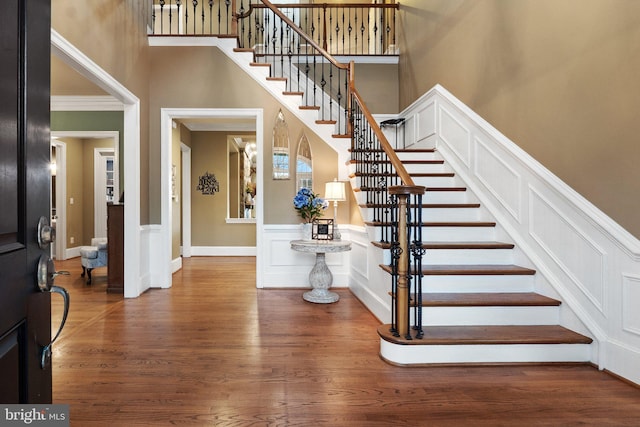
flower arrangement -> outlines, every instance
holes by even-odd
[[[323,210],[327,209],[329,203],[307,188],[301,188],[296,195],[293,200],[294,207],[302,219],[306,222],[310,223],[317,219],[323,215]]]

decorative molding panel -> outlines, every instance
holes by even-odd
[[[638,304],[640,301],[640,276],[622,275],[622,329],[627,332],[640,336],[640,310],[638,310]]]
[[[429,103],[423,108],[416,113],[417,121],[417,132],[416,141],[419,142],[436,134],[436,105],[435,101]]]
[[[521,222],[521,205],[522,193],[521,176],[506,163],[500,156],[495,153],[478,137],[474,138],[476,148],[474,164],[475,173],[480,181],[486,186],[501,203],[506,210],[513,216],[516,221]]]
[[[440,111],[440,139],[447,143],[451,150],[456,154],[466,167],[470,167],[471,163],[471,135],[470,131],[463,123],[459,121],[455,114],[449,111],[445,106],[441,106]]]
[[[600,312],[604,312],[605,252],[581,230],[570,221],[566,215],[534,189],[530,187],[530,234],[546,252],[561,267],[564,272],[588,298]]]

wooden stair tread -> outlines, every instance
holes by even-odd
[[[425,192],[465,192],[467,191],[466,187],[425,187]],[[380,191],[380,188],[376,187],[359,187],[354,189],[354,191]]]
[[[484,242],[480,241],[466,242],[428,242],[422,241],[422,247],[426,249],[513,249],[515,245],[511,243],[488,241]],[[392,244],[385,242],[372,242],[373,245],[382,249],[389,249]]]
[[[320,110],[320,107],[318,106],[308,106],[304,105],[306,106],[299,106],[299,109],[304,110]]]
[[[325,124],[334,125],[338,122],[335,120],[316,120],[315,123],[318,124]]]
[[[239,48],[237,47],[232,49],[234,50],[232,51],[237,52],[254,52],[254,49],[252,48]]]
[[[477,203],[453,203],[449,204],[445,203],[438,204],[423,204],[423,208],[428,209],[443,209],[455,208],[453,209],[460,208],[479,208],[481,204]],[[384,208],[388,206],[385,204],[375,204],[369,203],[371,204],[360,204],[359,206],[363,208]],[[407,206],[411,207],[411,203]]]
[[[439,165],[444,164],[444,160],[436,160],[432,159],[430,160],[401,160],[401,163],[406,164],[437,164]],[[377,164],[384,163],[390,163],[390,160],[361,160],[351,159],[350,162],[353,163],[373,163]]]
[[[335,138],[340,138],[351,139],[351,134],[333,134],[332,137]]]
[[[277,81],[286,82],[288,79],[285,77],[266,77],[266,80],[269,81]]]
[[[282,91],[283,95],[301,96],[305,95],[304,94],[304,92],[298,91]]]
[[[505,344],[511,345],[524,344],[590,344],[592,339],[558,325],[529,325],[523,326],[519,325],[477,326],[431,326],[423,328],[424,335],[422,339],[414,339],[410,340],[400,337],[395,337],[389,331],[390,325],[386,324],[378,327],[379,336],[389,342],[408,345],[486,345]],[[415,331],[412,330],[412,334],[415,338]]]
[[[394,149],[393,151],[397,153],[433,153],[437,151],[435,148],[423,148],[421,149]],[[365,152],[380,153],[384,152],[383,148],[373,149],[352,148],[347,151],[352,152]]]
[[[424,307],[449,307],[453,306],[457,307],[518,306],[559,306],[561,301],[531,292],[525,292],[521,293],[516,292],[512,293],[422,293],[422,302]]]
[[[465,264],[461,265],[422,265],[422,271],[423,275],[428,275],[432,276],[437,275],[521,275],[534,275],[536,271],[528,268],[515,265],[470,264],[468,265]],[[380,265],[381,268],[389,273],[393,272],[390,265]]]
[[[423,222],[420,224],[424,227],[495,227],[497,223],[488,221],[470,221],[468,222]],[[391,226],[391,222],[370,221],[366,221],[365,225],[377,227],[384,226]]]
[[[437,149],[435,148],[419,148],[413,149],[409,148],[405,148],[403,149],[395,149],[394,151],[397,153],[432,153],[437,151]]]
[[[250,66],[259,67],[270,67],[271,65],[267,63],[250,62]]]
[[[434,172],[432,173],[409,173],[409,176],[414,177],[453,177],[456,175],[452,172]],[[382,176],[397,176],[397,173],[369,173],[357,172],[349,175],[350,178],[358,177],[371,176],[377,177]]]

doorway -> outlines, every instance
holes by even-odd
[[[148,252],[142,250],[140,223],[141,208],[140,207],[140,101],[137,97],[53,29],[51,29],[51,53],[80,74],[107,92],[109,96],[116,100],[124,111],[123,156],[124,160],[123,169],[131,172],[124,174],[124,186],[127,190],[124,200],[126,207],[124,214],[124,298],[136,297],[149,287],[139,279],[142,275],[141,266],[149,264],[143,257]]]
[[[197,119],[226,122],[249,119],[253,122],[256,135],[257,159],[257,164],[264,165],[263,158],[263,109],[174,109],[162,108],[161,113],[161,229],[162,260],[159,264],[162,287],[170,287],[172,282],[172,235],[173,231],[172,186],[173,166],[181,160],[172,158],[172,133],[174,120]],[[255,203],[256,215],[255,219],[256,229],[256,267],[261,266],[262,261],[261,250],[264,221],[262,197],[258,197]],[[182,218],[182,231],[184,236],[191,226],[190,213]],[[263,173],[258,173],[257,178],[257,188],[263,188]],[[190,239],[183,239],[183,253],[191,253],[191,247],[185,248],[185,243]],[[257,275],[256,287],[261,288],[262,284],[260,275]]]

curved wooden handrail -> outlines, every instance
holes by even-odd
[[[349,71],[350,69],[349,64],[344,64],[336,60],[333,56],[320,46],[297,26],[291,19],[284,14],[268,0],[259,0],[284,22],[303,39],[336,67],[342,69]],[[243,14],[235,14],[236,19],[242,19],[247,17],[251,14],[253,9],[259,9],[252,4],[248,6],[250,10]]]
[[[354,80],[351,78],[349,85],[350,91],[357,101],[366,119],[369,123],[391,163],[405,186],[416,186],[413,180],[398,157],[391,145],[375,120],[355,87]]]

